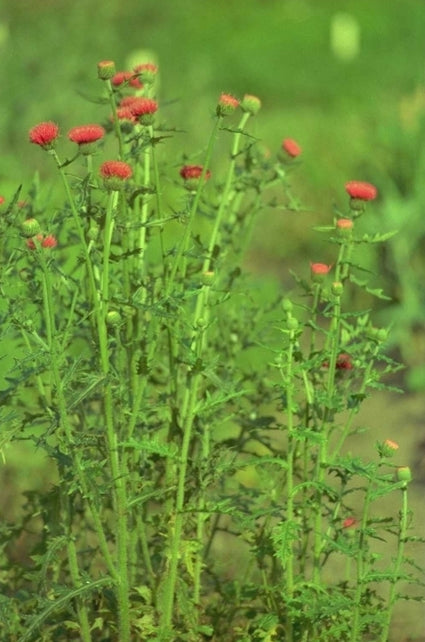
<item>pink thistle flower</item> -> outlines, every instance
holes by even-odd
[[[224,116],[232,114],[239,106],[240,102],[236,98],[231,95],[226,93],[222,93],[219,98],[216,112],[218,116]]]
[[[292,158],[296,158],[297,157],[301,154],[302,150],[302,149],[296,141],[290,138],[287,138],[283,140],[282,144],[282,148],[286,153],[286,154]]]
[[[46,149],[52,148],[54,142],[57,138],[59,134],[59,129],[58,125],[51,121],[48,121],[40,123],[34,127],[29,131],[29,141]]]
[[[374,200],[377,195],[377,190],[375,186],[371,184],[366,182],[356,181],[350,181],[345,184],[346,191],[352,199],[355,199],[365,201]]]
[[[92,143],[97,141],[102,138],[105,134],[104,128],[99,125],[95,124],[89,124],[75,127],[71,129],[68,133],[68,138],[73,142],[79,145],[83,145]]]

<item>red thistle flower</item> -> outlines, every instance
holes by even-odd
[[[346,218],[342,218],[337,220],[336,225],[337,229],[341,231],[351,230],[352,229],[354,224],[352,220]]]
[[[358,520],[354,517],[353,518],[352,516],[345,519],[342,524],[342,528],[345,529],[353,529],[357,528],[359,524]]]
[[[114,160],[110,161],[106,161],[101,165],[100,169],[100,173],[103,178],[120,178],[121,180],[125,180],[129,179],[132,175],[132,170],[130,166],[126,163],[122,161],[117,161]]]
[[[353,364],[352,364],[350,355],[346,353],[342,353],[338,355],[335,365],[336,369],[343,370],[348,370],[353,369]]]
[[[335,365],[336,370],[349,370],[353,369],[353,364],[352,364],[350,355],[346,353],[341,353],[337,358]],[[329,362],[327,361],[323,363],[323,367],[325,368],[329,368]]]
[[[146,115],[152,115],[156,112],[158,108],[158,104],[155,100],[145,97],[134,97],[132,101],[128,101],[127,105],[131,110],[134,116],[139,117]]]
[[[84,125],[75,127],[71,129],[68,133],[68,138],[73,142],[79,145],[83,145],[95,142],[100,139],[106,134],[104,128],[96,124],[91,124],[89,125]]]
[[[184,180],[193,179],[198,179],[201,177],[203,170],[203,166],[197,165],[184,165],[180,170],[180,175]],[[209,179],[211,175],[210,169],[205,172],[205,179]]]
[[[141,125],[151,125],[153,122],[154,115],[158,109],[158,105],[157,101],[149,98],[143,97],[135,97],[133,101],[128,103],[128,106],[131,111],[133,115],[138,121]]]
[[[287,138],[283,140],[282,144],[282,148],[286,153],[286,154],[292,158],[295,158],[301,154],[302,150],[302,149],[296,141],[290,138]]]
[[[327,264],[319,263],[310,263],[311,276],[313,281],[318,283],[322,282],[324,278],[328,273],[331,270],[332,266]]]
[[[113,161],[105,161],[100,168],[100,174],[104,180],[106,188],[112,190],[121,190],[126,180],[130,179],[133,173],[130,166],[126,163],[122,161]]]
[[[140,64],[134,67],[134,72],[140,79],[144,83],[152,84],[158,72],[158,68],[155,64],[148,62],[149,63]]]
[[[375,186],[371,184],[366,182],[356,181],[350,181],[345,184],[345,188],[347,192],[352,199],[356,199],[364,201],[374,200],[377,195],[377,190]]]
[[[236,98],[231,95],[226,93],[222,93],[219,98],[216,112],[218,116],[224,116],[232,114],[239,106],[239,102]]]
[[[125,121],[136,122],[136,119],[131,110],[129,107],[118,107],[117,110],[117,116],[118,120]],[[113,117],[110,118],[113,119]]]
[[[128,83],[132,77],[133,76],[132,72],[126,71],[120,71],[118,72],[117,72],[112,76],[111,81],[112,85],[116,86],[117,87],[125,83]]]
[[[2,205],[5,201],[6,200],[5,197],[1,196],[0,197],[0,205]]]
[[[384,441],[384,446],[385,446],[391,450],[391,451],[395,451],[399,449],[399,444],[393,440],[387,439]]]
[[[40,246],[45,249],[49,248],[53,248],[57,246],[57,239],[52,234],[45,236],[42,234],[38,234],[32,238],[28,238],[26,242],[28,248],[32,250],[36,249],[37,245],[34,240],[34,237]]]
[[[32,128],[29,132],[29,141],[44,148],[51,148],[54,142],[59,134],[59,129],[58,125],[50,121],[42,122]]]

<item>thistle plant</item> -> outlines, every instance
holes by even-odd
[[[382,641],[389,640],[392,614],[401,582],[421,585],[421,572],[405,554],[412,524],[407,501],[411,476],[408,466],[395,462],[404,449],[391,439],[376,445],[367,461],[350,455],[349,439],[358,429],[355,418],[362,403],[376,388],[394,392],[386,378],[400,367],[384,352],[389,329],[374,327],[371,299],[386,296],[362,278],[362,246],[385,242],[390,233],[362,234],[361,223],[378,191],[367,182],[347,182],[348,205],[318,230],[336,247],[334,263],[306,262],[305,276],[294,276],[298,291],[268,297],[248,274],[243,261],[260,211],[269,216],[278,211],[303,215],[290,187],[290,174],[298,168],[301,146],[287,137],[275,155],[266,155],[249,129],[262,107],[258,97],[248,94],[240,100],[224,92],[218,99],[204,151],[170,161],[166,145],[175,128],[165,123],[155,92],[156,65],[147,64],[119,73],[111,60],[97,65],[101,94],[99,124],[77,124],[63,138],[58,124],[45,120],[31,129],[29,137],[51,163],[64,197],[59,204],[48,200],[35,179],[23,212],[16,195],[2,203],[2,332],[15,354],[12,368],[4,374],[2,454],[7,462],[8,448],[26,445],[46,455],[52,484],[36,492],[28,487],[23,508],[1,532],[2,549],[0,617],[9,640],[120,640],[188,640]],[[399,507],[386,517],[375,510],[380,499],[391,493]],[[25,558],[14,563],[10,552],[20,538],[26,544]],[[375,540],[386,540],[386,554],[376,554]],[[218,138],[228,155],[217,159]],[[350,307],[350,301],[366,302],[367,309]]]

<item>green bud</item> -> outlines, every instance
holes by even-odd
[[[288,330],[295,331],[298,329],[299,325],[299,324],[298,320],[294,317],[289,317],[286,322]]]
[[[397,481],[402,481],[408,483],[412,480],[412,475],[410,467],[406,466],[401,466],[396,469],[396,477]]]
[[[40,226],[38,222],[35,218],[29,218],[21,223],[21,229],[22,235],[26,238],[30,238],[40,233]]]
[[[331,291],[334,296],[341,296],[343,293],[344,287],[342,283],[340,282],[334,282],[331,287]]]
[[[284,312],[291,312],[293,308],[293,304],[292,303],[289,299],[286,298],[282,300],[282,308]]]
[[[121,324],[122,320],[122,318],[119,312],[115,310],[112,310],[107,313],[106,318],[106,322],[109,327],[117,327]]]

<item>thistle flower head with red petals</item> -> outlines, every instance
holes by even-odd
[[[79,145],[84,145],[92,143],[97,141],[101,139],[105,134],[104,128],[99,125],[95,124],[90,124],[88,125],[77,126],[71,129],[68,133],[68,138],[73,142]]]
[[[123,188],[124,184],[133,174],[131,167],[126,162],[115,160],[105,161],[100,167],[99,171],[102,178],[104,179],[105,187],[111,190],[119,190]]]
[[[216,112],[218,116],[224,116],[232,114],[239,106],[239,100],[231,95],[226,93],[222,93],[219,98]]]
[[[357,181],[350,181],[345,184],[346,191],[351,198],[363,201],[367,201],[376,199],[377,194],[377,188],[373,185],[369,183],[365,182]]]
[[[289,157],[294,158],[298,157],[301,153],[302,149],[298,143],[293,139],[289,138],[285,138],[282,142],[282,148],[286,153]]]
[[[47,122],[42,122],[32,128],[29,132],[29,141],[46,149],[52,148],[54,142],[59,135],[59,128],[57,124],[51,121],[45,121]]]

